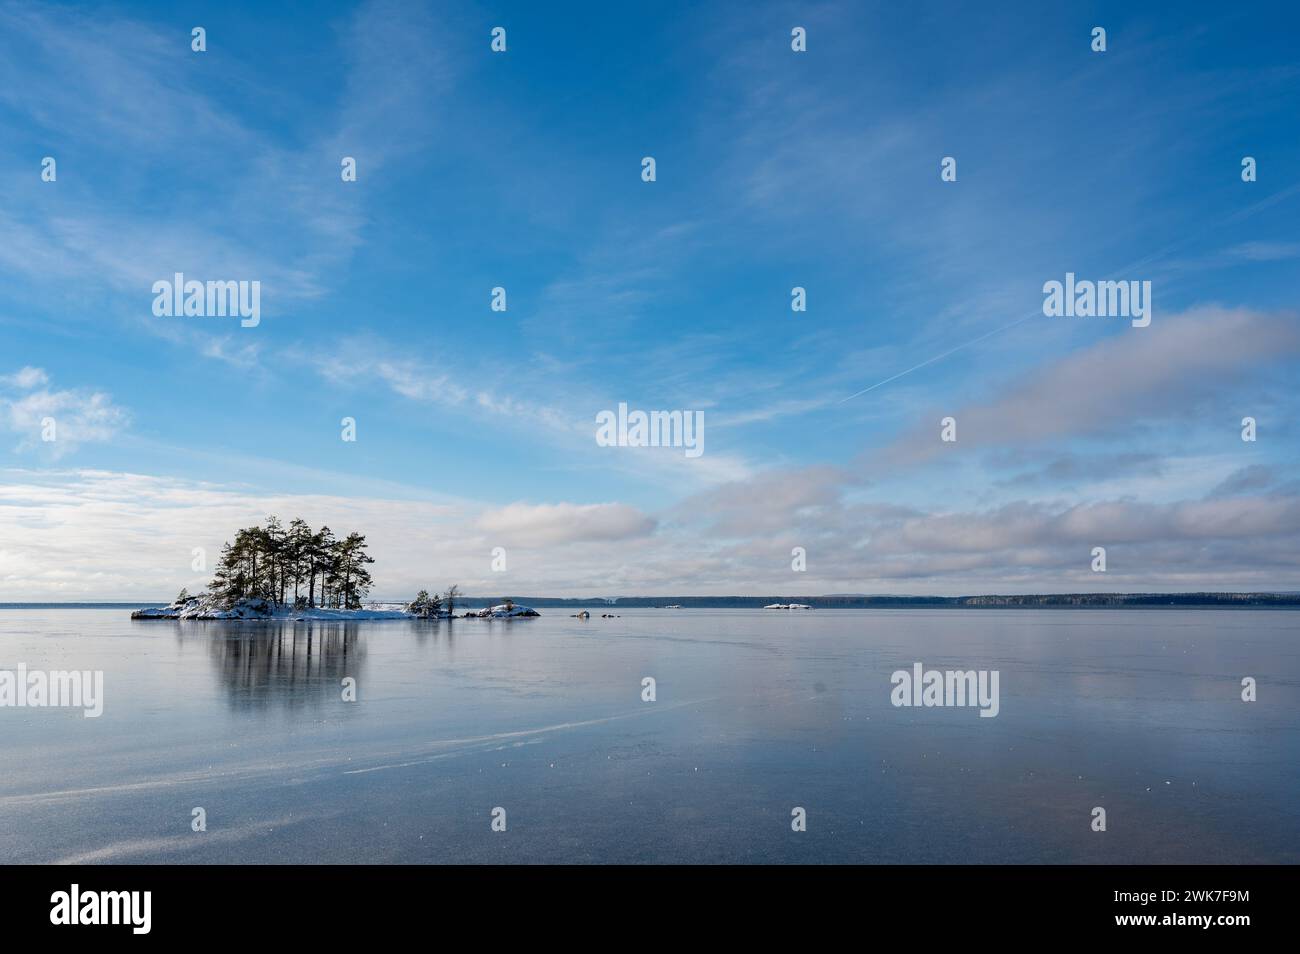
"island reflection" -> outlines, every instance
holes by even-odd
[[[262,710],[273,706],[294,709],[342,702],[344,677],[356,679],[359,687],[363,682],[366,656],[365,645],[357,622],[313,621],[290,621],[253,624],[231,623],[184,624],[176,628],[181,643],[205,642],[230,707],[243,710]]]

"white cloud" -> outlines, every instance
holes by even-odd
[[[475,596],[732,594],[789,595],[841,592],[943,593],[1265,589],[1300,589],[1300,498],[1292,492],[1151,504],[1117,498],[1088,504],[1015,502],[990,509],[938,512],[851,499],[832,473],[789,473],[719,494],[697,496],[662,520],[624,504],[512,504],[501,508],[463,500],[415,500],[258,492],[252,488],[102,471],[8,472],[0,482],[0,601],[101,599],[150,600],[205,586],[211,573],[191,571],[194,547],[205,549],[209,565],[235,529],[276,515],[366,534],[375,559],[376,598],[408,598],[420,588],[441,589],[454,582]],[[1108,547],[1108,573],[1091,573],[1091,547]],[[791,572],[793,546],[807,549],[808,572]],[[508,572],[492,571],[492,548],[506,546]]]
[[[0,377],[0,382],[10,385],[21,390],[28,390],[48,384],[48,376],[43,369],[29,366],[25,366],[18,371],[7,376]]]
[[[895,465],[920,463],[955,448],[1022,446],[1044,440],[1075,436],[1099,436],[1132,431],[1136,423],[1186,416],[1276,361],[1300,355],[1300,325],[1294,316],[1205,306],[1180,314],[1156,315],[1150,328],[1128,329],[1026,374],[992,400],[947,412],[957,420],[957,445],[940,443],[936,424],[923,424],[885,450],[884,458]]]
[[[519,502],[484,513],[477,523],[485,531],[503,542],[528,546],[538,546],[581,541],[616,541],[645,535],[654,531],[655,521],[631,506],[611,503],[579,505],[568,503],[533,505]]]
[[[420,588],[435,589],[457,582],[468,592],[498,595],[566,591],[614,578],[629,552],[626,548],[647,540],[655,521],[625,504],[517,504],[497,509],[469,500],[416,500],[312,494],[265,493],[246,487],[106,471],[66,470],[62,471],[7,471],[0,482],[0,601],[127,599],[149,600],[172,596],[180,587],[203,588],[222,544],[240,527],[261,522],[271,513],[286,520],[299,515],[314,526],[329,525],[337,534],[354,530],[366,534],[375,563],[376,597],[408,598]],[[509,546],[510,574],[494,573],[491,567],[493,546]],[[204,549],[208,568],[198,573],[190,569],[195,547]]]
[[[82,443],[111,441],[129,422],[130,416],[126,410],[114,404],[110,396],[102,392],[77,389],[52,391],[45,387],[49,378],[41,368],[25,367],[14,374],[0,379],[26,393],[7,396],[0,394],[0,420],[7,429],[21,437],[16,450],[23,451],[41,447],[53,460],[69,454]]]

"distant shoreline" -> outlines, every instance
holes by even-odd
[[[675,612],[669,606],[685,609],[761,609],[772,603],[803,603],[818,609],[880,609],[884,608],[977,609],[1052,608],[1071,609],[1166,608],[1300,608],[1300,592],[1201,592],[1197,593],[1129,593],[1019,594],[964,596],[820,596],[798,595],[736,596],[682,596],[594,598],[516,597],[514,602],[535,607],[583,609],[644,608]],[[170,600],[141,601],[0,602],[0,609],[114,609],[168,606]],[[457,601],[468,609],[481,608],[497,603],[500,599],[462,597]],[[376,604],[398,605],[400,601],[376,600]]]

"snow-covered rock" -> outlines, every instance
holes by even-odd
[[[165,607],[140,609],[132,613],[132,619],[187,619],[218,618],[211,613],[228,612],[232,615],[219,618],[245,618],[244,616],[235,616],[233,609],[229,611],[222,610],[208,594],[197,596],[181,596]],[[263,606],[270,607],[265,601],[255,601]],[[252,610],[251,604],[246,611],[251,614]]]
[[[319,608],[298,608],[275,604],[263,599],[244,599],[227,608],[210,595],[204,594],[173,602],[166,607],[141,609],[132,613],[132,619],[231,620],[353,620],[406,619],[409,615],[399,610],[350,610]]]
[[[532,608],[515,604],[500,604],[475,611],[470,611],[465,614],[465,618],[502,618],[537,617],[541,615]]]
[[[290,606],[278,605],[262,599],[247,599],[239,601],[229,608],[223,606],[209,593],[177,600],[165,607],[139,609],[132,613],[132,619],[227,620],[319,620],[323,621],[394,620],[431,618],[397,608],[383,609],[335,609],[315,607],[298,609]],[[523,606],[503,604],[465,613],[463,618],[507,618],[540,616],[535,610]],[[451,615],[443,611],[438,618],[447,619]]]

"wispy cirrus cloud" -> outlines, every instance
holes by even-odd
[[[1226,250],[1224,255],[1231,259],[1253,262],[1269,262],[1290,260],[1300,258],[1300,242],[1248,241],[1234,246]]]
[[[657,481],[669,480],[674,488],[696,488],[746,478],[756,472],[751,462],[740,454],[712,451],[698,458],[685,458],[679,448],[600,448],[595,442],[597,413],[631,397],[604,393],[580,379],[575,381],[567,368],[547,365],[530,378],[515,354],[455,357],[417,358],[402,355],[399,344],[372,335],[349,337],[328,350],[291,348],[285,356],[335,385],[359,390],[378,384],[399,397],[430,408],[488,422],[507,431],[520,446],[543,445],[580,458],[584,467],[605,472],[631,474]],[[706,431],[712,420],[706,411]]]
[[[378,0],[362,4],[339,22],[336,38],[344,69],[337,109],[314,125],[320,132],[294,143],[233,107],[195,57],[219,56],[231,84],[256,87],[256,74],[214,35],[207,55],[190,51],[188,33],[117,13],[87,13],[41,4],[0,6],[0,101],[62,145],[57,183],[41,183],[35,171],[23,176],[0,218],[12,240],[0,254],[0,267],[40,286],[72,278],[119,292],[120,312],[139,315],[139,328],[168,333],[149,312],[151,282],[181,270],[191,277],[259,280],[268,310],[280,315],[323,296],[366,234],[365,191],[340,184],[340,159],[352,155],[366,176],[426,143],[436,123],[427,103],[445,91],[454,73],[447,53],[419,39],[437,33],[434,13],[419,4]],[[230,360],[230,346],[207,346],[201,333],[169,336],[217,359]],[[167,201],[160,204],[155,176],[165,177],[176,158],[184,157],[191,178],[168,180]],[[71,156],[84,157],[98,171],[94,189]],[[244,349],[234,363],[249,366],[258,357]],[[301,105],[300,113],[316,115],[315,103]],[[114,188],[107,201],[106,176]]]

